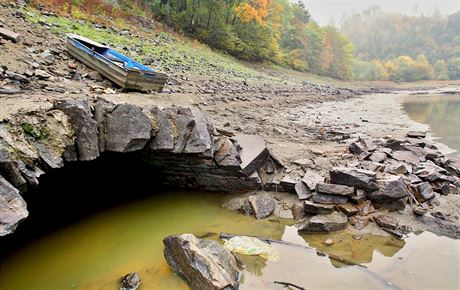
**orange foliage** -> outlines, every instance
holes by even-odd
[[[265,24],[265,20],[269,13],[269,7],[272,0],[254,0],[247,3],[241,3],[235,8],[235,12],[243,23],[248,23],[255,20],[258,24],[263,25]]]

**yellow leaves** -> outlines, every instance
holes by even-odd
[[[265,20],[269,13],[269,5],[272,0],[255,0],[248,3],[241,3],[235,8],[235,12],[243,23],[247,23],[255,21],[260,25],[265,25]]]

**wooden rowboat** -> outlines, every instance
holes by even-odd
[[[143,91],[161,91],[167,79],[167,75],[156,71],[135,61],[124,55],[106,46],[81,36],[73,34],[67,34],[67,51],[74,57],[101,74],[122,88]]]

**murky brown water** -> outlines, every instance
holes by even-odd
[[[404,99],[403,107],[410,117],[412,119],[420,123],[424,123],[429,125],[432,133],[441,139],[439,141],[447,145],[451,148],[457,150],[454,155],[460,156],[460,95],[422,95],[418,96],[410,96]]]
[[[0,290],[54,290],[77,289],[93,290],[117,289],[117,279],[128,272],[139,271],[144,283],[141,289],[188,289],[183,281],[170,271],[162,256],[162,240],[166,235],[190,232],[198,234],[209,232],[225,232],[263,236],[285,240],[317,248],[365,265],[367,268],[345,266],[318,255],[312,250],[279,245],[274,245],[282,256],[279,262],[268,262],[260,258],[250,257],[243,258],[247,266],[241,289],[286,289],[273,283],[274,280],[291,282],[312,289],[460,289],[460,241],[425,233],[401,241],[390,237],[367,235],[357,240],[342,232],[329,235],[298,235],[294,227],[290,226],[291,221],[274,219],[259,221],[252,218],[226,211],[220,207],[222,196],[217,194],[171,192],[105,211],[31,242],[0,261]],[[324,246],[322,242],[329,237],[337,243],[329,247]]]

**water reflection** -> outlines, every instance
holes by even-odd
[[[441,142],[456,150],[460,150],[460,95],[445,96],[434,95],[430,96],[411,96],[405,99],[403,105],[404,109],[408,114],[410,118],[418,122],[428,124],[435,135],[442,138]],[[456,155],[460,155],[457,151]]]
[[[343,232],[327,234],[317,234],[313,235],[305,234],[301,236],[306,240],[309,246],[316,248],[321,251],[338,256],[358,264],[363,264],[372,262],[375,251],[386,257],[392,257],[405,246],[406,242],[389,236],[381,236],[368,234],[366,235],[362,235],[359,240],[354,239],[351,234]],[[332,264],[337,267],[342,267],[347,265],[345,265],[335,260],[331,260]],[[326,246],[323,242],[327,239],[332,239],[335,243],[330,246]]]

